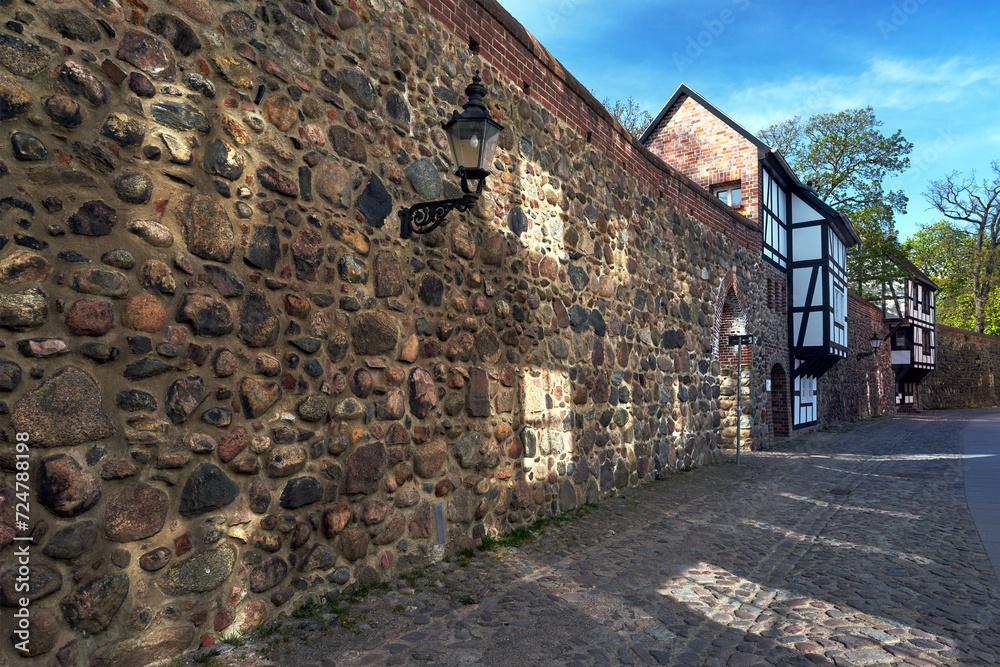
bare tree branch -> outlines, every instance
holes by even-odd
[[[602,103],[615,118],[634,136],[638,138],[648,126],[652,119],[650,113],[644,109],[630,96],[626,101],[618,100],[613,101],[608,97],[603,98]],[[596,96],[596,92],[592,90],[591,92]]]
[[[964,230],[974,237],[969,268],[972,281],[972,296],[974,303],[974,330],[983,334],[986,327],[987,308],[994,285],[1000,247],[1000,161],[994,160],[991,165],[992,176],[977,181],[974,170],[967,178],[956,171],[942,179],[932,181],[923,194],[930,204],[939,212],[947,218],[964,224]]]

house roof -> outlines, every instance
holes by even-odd
[[[795,172],[780,153],[772,148],[690,88],[682,83],[647,127],[640,137],[640,142],[645,144],[654,131],[681,96],[688,96],[758,148],[758,158],[778,174],[780,180],[787,181],[791,190],[827,215],[841,231],[849,246],[860,244],[861,240],[855,228],[848,218],[824,202],[809,186],[802,184]]]
[[[939,288],[926,274],[915,265],[907,259],[901,257],[896,259],[902,266],[905,269],[910,273],[912,278],[916,279],[920,282],[927,284],[932,290],[937,291]]]

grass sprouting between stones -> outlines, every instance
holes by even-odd
[[[506,535],[498,537],[491,534],[483,535],[476,549],[465,547],[456,554],[459,565],[465,566],[476,554],[476,550],[488,552],[500,547],[519,547],[537,538],[536,532],[550,526],[561,526],[589,514],[597,505],[592,502],[583,506],[555,515],[537,519],[530,525],[520,525]],[[362,619],[355,619],[351,613],[354,607],[376,590],[389,590],[392,585],[384,581],[370,587],[361,583],[350,589],[346,597],[337,598],[324,596],[318,601],[312,596],[305,598],[290,615],[297,619],[322,619],[325,614],[333,614],[342,628],[351,629]],[[281,643],[290,641],[295,633],[294,629],[276,620],[258,626],[252,633],[259,639],[266,641],[263,651],[266,655],[275,650]],[[401,574],[400,578],[416,589],[427,575],[422,570],[412,570]],[[221,653],[217,648],[194,659],[200,664],[211,665],[219,664],[215,657]],[[222,638],[222,642],[236,647],[241,646],[245,638],[234,632]],[[454,599],[464,605],[476,605],[476,599],[467,593]],[[181,667],[184,661],[176,658],[167,667]],[[406,610],[404,604],[397,604],[392,610],[397,613]],[[368,614],[366,610],[361,613],[362,617]]]
[[[221,664],[214,658],[222,652],[217,648],[212,648],[207,652],[195,658],[195,662],[205,665],[216,665]]]

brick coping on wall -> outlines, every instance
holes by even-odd
[[[980,333],[970,330],[948,326],[949,325],[935,324],[939,333],[948,333],[967,336],[971,338],[975,338],[983,342],[988,343],[996,344],[1000,345],[1000,336],[996,336],[988,334]]]

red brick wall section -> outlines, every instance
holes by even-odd
[[[731,268],[724,277],[718,290],[717,305],[716,309],[719,314],[714,323],[714,342],[716,347],[721,349],[724,323],[727,319],[731,320],[735,317],[742,319],[744,314],[741,303],[740,286],[736,278],[735,269]]]
[[[759,201],[758,160],[756,146],[690,97],[682,94],[651,135],[648,143],[650,151],[708,190],[714,185],[741,182],[742,204],[736,211],[759,223],[760,218],[757,206]]]
[[[772,310],[777,314],[785,315],[787,312],[787,285],[785,281],[785,274],[771,275],[778,272],[774,269],[766,278],[766,297],[767,307]]]
[[[1000,338],[976,333],[971,331],[938,325],[937,330],[937,368],[918,385],[917,402],[921,409],[991,407],[1000,407]],[[983,360],[978,367],[975,362],[977,356]]]
[[[550,54],[495,0],[416,0],[450,31],[473,38],[478,42],[480,56],[522,87],[528,83],[527,99],[536,100],[581,134],[592,133],[591,142],[624,168],[625,172],[653,197],[666,198],[714,230],[755,251],[761,249],[761,235],[758,227],[710,195],[706,189],[667,164],[632,137],[598,100]],[[503,109],[494,109],[502,124]],[[488,73],[484,73],[484,82],[490,84]]]
[[[727,301],[727,307],[723,312],[721,334],[719,346],[719,363],[724,368],[738,368],[738,346],[729,346],[728,339],[729,335],[743,334],[745,328],[739,316],[737,309],[730,309]],[[750,370],[752,346],[742,346],[742,362],[744,370]]]
[[[737,347],[729,346],[727,336],[747,333],[745,324],[749,321],[741,288],[734,269],[730,269],[723,280],[719,290],[717,311],[720,315],[715,322],[715,342],[718,350],[720,367],[737,367],[738,357]],[[751,350],[748,346],[743,348],[743,363],[748,369],[751,358]]]
[[[791,432],[791,416],[790,409],[791,401],[787,355],[781,356],[775,354],[770,356],[765,366],[768,378],[773,382],[769,394],[769,407],[767,417],[770,433],[774,437],[788,437]]]

